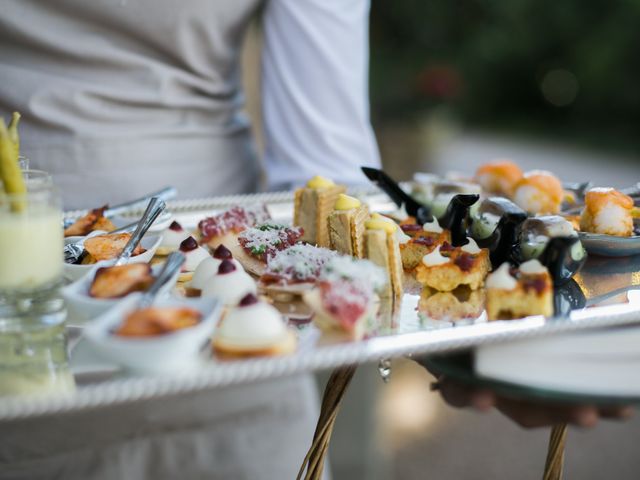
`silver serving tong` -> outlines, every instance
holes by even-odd
[[[182,252],[172,252],[168,257],[161,270],[151,286],[149,288],[142,296],[137,306],[138,309],[146,308],[152,305],[156,297],[163,287],[176,273],[182,266],[186,258]]]
[[[156,192],[148,194],[140,198],[122,203],[106,209],[103,213],[104,217],[110,218],[117,215],[126,213],[139,208],[146,203],[153,197],[166,201],[173,198],[177,195],[177,188],[170,186],[168,186]],[[75,219],[65,219],[63,223],[65,229],[74,223]]]
[[[161,198],[153,197],[149,202],[143,215],[139,221],[126,226],[111,233],[124,233],[133,230],[133,234],[116,260],[116,265],[121,265],[127,262],[136,247],[156,219],[166,207],[166,203]],[[64,258],[66,263],[72,264],[76,264],[80,262],[86,253],[84,247],[85,238],[78,242],[65,245],[64,250]]]

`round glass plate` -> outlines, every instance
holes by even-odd
[[[536,388],[485,378],[476,375],[473,369],[473,356],[469,353],[444,356],[436,356],[422,359],[419,361],[432,372],[443,374],[457,381],[469,385],[489,389],[503,396],[516,399],[536,400],[557,403],[571,403],[610,406],[619,405],[640,404],[640,396],[608,396],[588,394],[578,394],[574,392]]]
[[[630,256],[640,254],[640,236],[621,237],[610,235],[598,234],[579,232],[580,239],[584,247],[589,254],[611,257],[619,257]]]

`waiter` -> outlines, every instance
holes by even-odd
[[[260,170],[248,121],[243,112],[244,98],[241,86],[240,53],[251,20],[260,14],[264,37],[262,56],[262,110],[265,135],[264,169],[269,189],[280,189],[304,182],[313,175],[338,176],[344,184],[364,181],[359,165],[380,163],[368,113],[368,0],[184,0],[58,0],[54,2],[16,0],[3,2],[0,12],[0,112],[6,116],[13,110],[23,113],[21,132],[23,154],[30,158],[32,167],[49,171],[63,192],[65,208],[83,208],[128,200],[171,184],[186,198],[256,191]]]
[[[259,14],[264,35],[262,54],[262,110],[265,135],[264,171],[268,189],[290,188],[317,174],[337,178],[344,184],[364,181],[359,165],[378,165],[379,159],[368,113],[368,0],[64,0],[48,1],[6,0],[0,8],[0,113],[6,117],[14,110],[22,112],[21,149],[33,167],[49,171],[62,191],[65,209],[85,208],[132,199],[170,184],[184,197],[199,197],[256,191],[261,172],[248,122],[243,113],[244,98],[241,86],[240,53],[251,20]],[[0,455],[0,474],[12,478],[119,479],[169,478],[246,479],[293,479],[311,440],[317,414],[317,395],[309,377],[296,377],[267,383],[30,422],[16,422],[3,427]]]

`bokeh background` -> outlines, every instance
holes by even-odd
[[[502,2],[475,0],[402,0],[393,2],[373,0],[371,14],[371,91],[372,115],[386,163],[405,177],[414,166],[428,165],[444,134],[454,135],[465,129],[476,135],[510,137],[523,143],[554,143],[637,162],[640,149],[640,64],[637,60],[640,44],[640,2],[636,0],[594,0],[587,2],[576,0],[513,0]],[[405,138],[405,151],[397,149],[397,137]]]
[[[601,186],[627,186],[640,180],[640,0],[505,0],[372,0],[370,32],[370,80],[371,114],[385,169],[398,179],[409,179],[415,170],[442,173],[451,170],[471,172],[480,164],[495,158],[511,158],[525,169],[546,168],[568,181],[592,180]],[[549,429],[524,430],[496,412],[481,414],[449,407],[428,388],[434,377],[410,360],[395,360],[391,382],[382,384],[375,365],[361,366],[347,394],[336,427],[330,453],[334,480],[443,479],[538,479],[542,476]],[[604,422],[590,430],[571,429],[567,438],[566,479],[636,479],[640,470],[640,418],[625,422]],[[260,141],[259,80],[260,30],[256,26],[248,37],[244,67],[249,110],[257,137]],[[318,375],[320,389],[325,383],[327,374]]]

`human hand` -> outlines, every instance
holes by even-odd
[[[432,386],[432,390],[438,390],[447,404],[457,408],[471,407],[485,412],[495,408],[507,417],[522,427],[530,429],[566,423],[582,427],[594,427],[600,419],[627,419],[633,414],[633,406],[620,406],[602,407],[586,404],[569,404],[541,402],[508,398],[497,394],[489,389],[469,386],[441,375]]]

